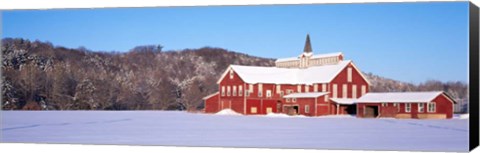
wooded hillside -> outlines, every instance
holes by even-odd
[[[186,109],[194,110],[203,108],[202,97],[217,91],[216,81],[223,71],[231,64],[265,66],[274,66],[274,59],[259,58],[219,48],[207,47],[196,49],[187,49],[175,51],[163,51],[161,45],[138,46],[126,53],[91,51],[83,47],[72,49],[59,46],[55,46],[48,42],[32,41],[21,39],[4,38],[2,42],[2,105],[3,110],[18,109],[78,110],[182,110]],[[467,84],[459,82],[450,82],[444,83],[437,81],[428,81],[423,84],[415,85],[384,78],[368,73],[367,76],[373,84],[373,91],[416,91],[443,90],[448,92],[456,98],[467,98]]]

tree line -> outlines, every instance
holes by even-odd
[[[264,66],[274,66],[274,59],[256,57],[219,48],[209,47],[202,48],[164,51],[162,45],[147,45],[134,47],[129,52],[117,52],[91,51],[84,47],[80,47],[75,49],[56,46],[49,42],[34,41],[18,38],[4,38],[2,42],[2,110],[32,109],[53,110],[193,110],[198,110],[203,108],[202,98],[218,90],[217,80],[229,64]],[[378,76],[371,73],[364,73],[372,84],[371,91],[376,92],[409,91],[445,91],[457,100],[468,101],[468,84],[461,82],[444,82],[431,80],[418,84],[406,83]]]

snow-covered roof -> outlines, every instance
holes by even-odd
[[[378,102],[387,103],[400,103],[409,102],[426,103],[430,102],[438,96],[444,92],[441,91],[435,91],[431,92],[398,92],[378,93],[367,93],[357,100],[357,103],[380,103]]]
[[[330,57],[339,56],[343,54],[340,52],[333,52],[335,53],[320,54],[314,55],[310,58],[313,59],[319,58]],[[280,58],[275,61],[276,62],[283,62],[288,61],[299,60],[299,57],[303,55],[310,56],[314,53],[303,53],[298,57],[294,57],[284,58]]]
[[[307,93],[293,93],[283,96],[283,98],[315,98],[328,94],[328,92],[309,92]]]
[[[359,99],[345,98],[331,98],[329,99],[339,104],[344,104],[348,105],[355,104],[355,102]]]
[[[220,93],[218,91],[214,93],[206,96],[201,99],[204,100],[205,100],[218,94]]]
[[[321,54],[314,55],[311,57],[312,59],[319,58],[330,57],[339,56],[343,54],[340,52],[333,52],[335,53]]]
[[[334,79],[334,77],[344,69],[352,60],[344,60],[346,61],[341,61],[337,64],[333,65],[328,65],[311,67],[303,69],[295,69],[285,68],[269,67],[247,66],[235,65],[231,65],[230,68],[234,70],[240,77],[244,82],[253,84],[260,83],[283,84],[306,84],[323,83],[327,83]]]
[[[291,57],[289,58],[284,58],[278,59],[274,62],[279,62],[290,61],[297,60],[300,58],[296,57]]]

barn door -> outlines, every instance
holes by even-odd
[[[365,110],[364,117],[369,118],[376,118],[378,115],[378,106],[365,106]]]

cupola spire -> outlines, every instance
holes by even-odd
[[[312,46],[311,46],[309,34],[307,34],[306,39],[306,40],[304,48],[304,52],[307,53],[311,53],[312,51]]]

